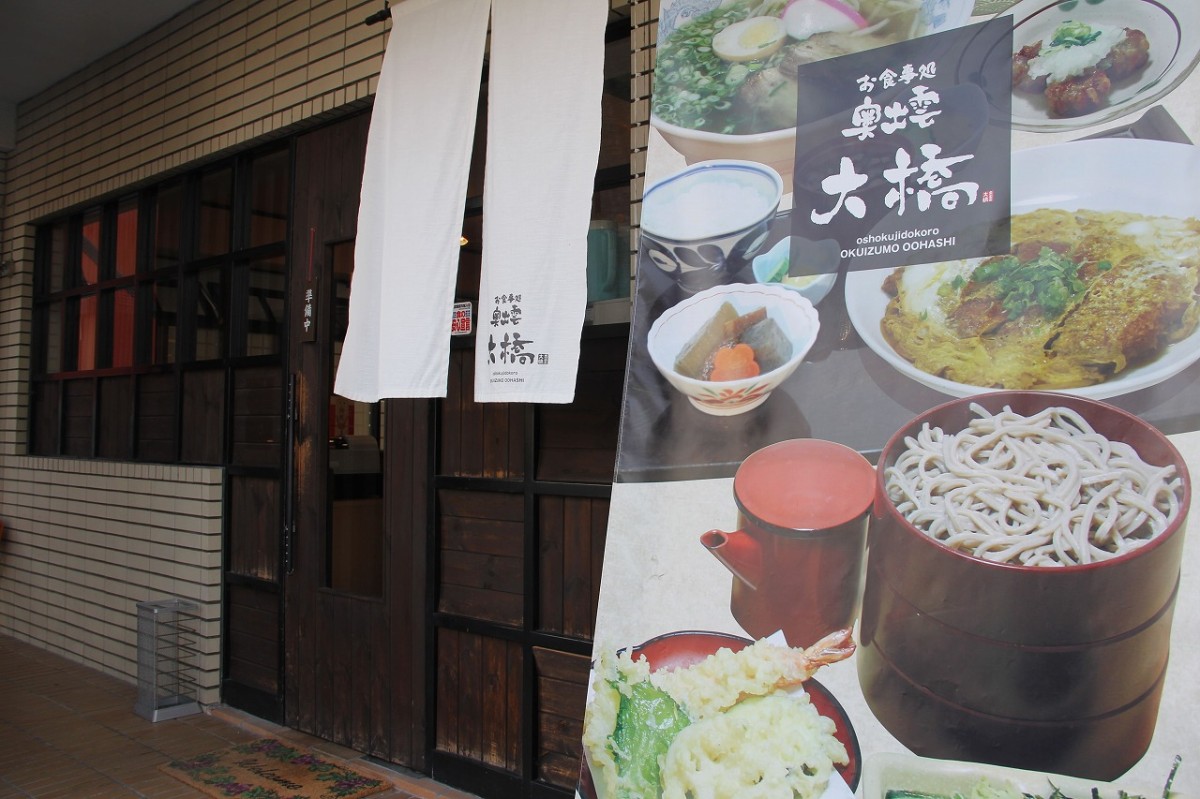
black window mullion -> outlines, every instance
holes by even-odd
[[[234,358],[245,355],[248,332],[249,275],[250,271],[249,261],[239,258],[232,265],[229,277],[228,288],[227,357]]]
[[[249,218],[252,156],[243,154],[236,162],[234,166],[231,223],[231,252],[237,252],[247,248],[249,241]]]
[[[115,294],[113,289],[104,289],[96,292],[97,302],[96,327],[94,344],[95,350],[95,366],[99,369],[104,369],[112,366],[113,333],[115,322],[114,308]]]

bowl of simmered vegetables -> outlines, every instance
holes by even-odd
[[[712,415],[727,416],[743,413],[761,405],[775,389],[791,377],[814,343],[819,329],[818,313],[809,299],[780,285],[754,284],[727,284],[704,290],[664,311],[651,326],[646,343],[651,360],[667,382],[699,410]]]

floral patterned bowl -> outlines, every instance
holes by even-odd
[[[665,311],[651,326],[647,340],[648,351],[652,361],[666,380],[698,409],[709,414],[723,416],[740,414],[761,405],[775,389],[792,375],[814,343],[819,327],[817,310],[807,298],[782,286],[758,284],[731,284],[710,288],[686,299]],[[675,363],[683,349],[715,315],[724,302],[729,302],[740,315],[763,307],[790,344],[791,353],[782,365],[753,377],[723,381],[709,381],[685,376],[676,370]]]
[[[694,164],[659,181],[645,191],[642,204],[641,247],[649,261],[672,277],[684,291],[690,293],[727,282],[733,274],[745,267],[767,239],[770,226],[783,195],[783,180],[774,169],[757,163],[733,160],[712,160]]]

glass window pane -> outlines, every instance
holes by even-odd
[[[228,167],[205,175],[200,179],[200,189],[197,257],[205,257],[227,253],[231,246],[231,231],[233,171]]]
[[[66,220],[61,220],[52,226],[50,236],[50,243],[51,251],[47,260],[50,272],[47,285],[50,292],[58,292],[64,288],[64,277],[66,270],[68,247],[68,226]]]
[[[128,367],[133,365],[134,326],[135,314],[135,292],[133,287],[118,289],[112,293],[112,310],[113,318],[111,367]]]
[[[326,567],[327,585],[335,591],[362,596],[382,597],[383,531],[382,513],[384,404],[350,401],[332,392],[332,377],[335,373],[345,327],[336,323],[330,344],[334,351],[328,398],[329,517],[331,522],[326,543],[327,562]],[[347,296],[353,265],[353,241],[333,245],[332,256],[339,306]]]
[[[335,365],[340,354],[340,346],[345,336],[348,324],[350,285],[354,262],[354,241],[336,244],[330,249],[334,283],[334,305],[331,311],[332,336],[335,348]]]
[[[117,217],[115,275],[119,277],[131,276],[136,273],[137,254],[138,202],[136,196],[121,201],[118,207]]]
[[[85,212],[83,219],[81,231],[80,262],[79,282],[83,285],[94,285],[100,277],[99,271],[102,245],[101,236],[101,210],[97,208]]]
[[[53,302],[47,307],[45,361],[45,370],[48,375],[63,371],[62,354],[64,335],[64,307],[62,302]]]
[[[226,332],[227,316],[227,291],[224,279],[224,271],[219,267],[209,267],[198,272],[194,278],[197,282],[195,317],[196,343],[195,360],[207,360],[220,358],[224,356],[223,338]]]
[[[247,330],[246,355],[261,355],[276,354],[282,351],[282,339],[284,327],[284,304],[286,288],[285,259],[281,256],[254,261],[249,266],[249,292],[247,312]]]
[[[157,192],[155,214],[155,230],[154,239],[155,243],[154,266],[167,266],[176,264],[180,260],[182,218],[183,214],[183,185],[179,181],[159,188]]]
[[[175,278],[162,278],[152,283],[152,314],[150,354],[151,364],[169,364],[175,362],[176,342],[178,327],[178,286]]]
[[[287,150],[280,150],[254,159],[251,169],[251,195],[249,245],[256,246],[284,241],[287,232],[289,179],[289,159]]]
[[[78,326],[76,360],[75,369],[83,371],[96,369],[96,335],[98,304],[98,295],[88,295],[79,298],[77,322]]]

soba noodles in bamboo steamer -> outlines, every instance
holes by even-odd
[[[908,747],[925,756],[975,760],[1101,779],[1117,777],[1142,756],[1153,732],[1166,666],[1190,489],[1186,466],[1176,448],[1153,426],[1111,405],[1053,393],[997,392],[952,401],[920,415],[893,436],[881,453],[863,602],[859,674],[867,701],[883,724]],[[1144,477],[1115,479],[1107,472],[1126,467],[1133,453],[1147,464]],[[1161,479],[1160,488],[1133,487]],[[930,507],[944,501],[954,508]]]

